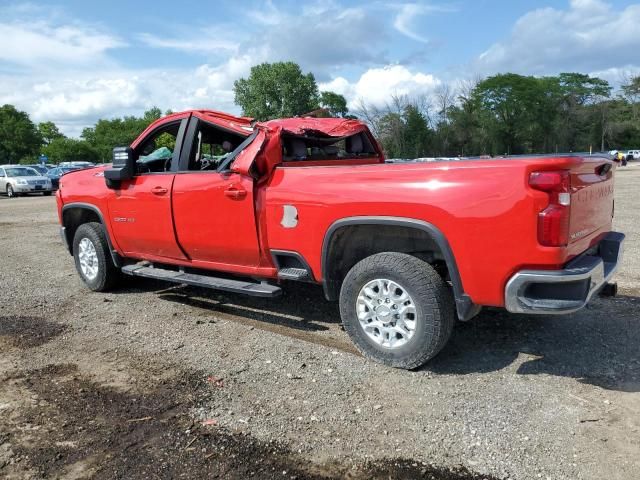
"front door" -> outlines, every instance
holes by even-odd
[[[127,256],[144,258],[148,255],[178,259],[185,259],[184,255],[177,245],[172,222],[171,199],[171,190],[175,174],[146,174],[137,176],[130,180],[122,182],[121,188],[117,190],[109,203],[109,208],[114,236],[117,240],[118,244]]]
[[[130,180],[123,181],[119,188],[112,190],[108,199],[109,214],[114,236],[119,246],[127,256],[153,259],[157,257],[172,259],[186,259],[185,255],[178,245],[174,232],[171,199],[171,194],[180,154],[180,147],[188,119],[173,119],[168,122],[160,124],[134,147],[134,153],[137,158],[137,174]]]
[[[242,144],[246,137],[223,129],[207,122],[192,119],[185,141],[185,152],[182,159],[181,171],[176,174],[173,186],[173,210],[176,233],[180,246],[192,260],[219,264],[219,269],[225,265],[258,266],[260,255],[254,208],[254,179],[229,171],[218,172],[227,155]]]

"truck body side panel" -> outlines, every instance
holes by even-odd
[[[297,167],[280,166],[275,169],[266,188],[263,222],[269,248],[298,251],[312,267],[315,279],[322,279],[321,251],[325,233],[334,222],[342,218],[360,216],[391,216],[422,220],[432,224],[444,234],[454,254],[465,292],[478,305],[504,306],[504,287],[509,277],[518,270],[525,268],[553,269],[559,267],[597,242],[599,238],[611,228],[611,214],[593,231],[564,248],[540,246],[537,239],[537,215],[548,203],[547,194],[530,189],[527,184],[530,171],[542,169],[570,169],[583,161],[578,157],[450,162],[436,162],[428,164],[392,164],[355,166]],[[287,204],[297,209],[298,221],[294,228],[283,227],[282,222]]]

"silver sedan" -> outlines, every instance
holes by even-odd
[[[17,165],[4,165],[0,167],[0,193],[5,194],[10,198],[24,194],[35,193],[42,193],[46,196],[51,195],[52,191],[52,185],[51,180],[47,177],[42,175],[34,169],[29,167]]]

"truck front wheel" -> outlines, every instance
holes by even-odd
[[[114,284],[118,277],[119,272],[113,263],[110,253],[109,247],[103,227],[100,223],[95,222],[91,222],[80,225],[75,233],[73,243],[73,252],[76,268],[84,283],[93,291],[105,291],[111,288]]]
[[[444,346],[450,338],[455,322],[453,298],[449,288],[431,265],[411,255],[390,252],[372,255],[357,263],[346,275],[340,293],[340,311],[345,328],[356,346],[362,354],[388,366],[407,369],[417,368],[435,356]]]

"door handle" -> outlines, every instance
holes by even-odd
[[[247,196],[247,192],[245,189],[241,188],[233,187],[234,186],[230,187],[224,191],[225,196],[226,196],[233,199],[241,199]]]
[[[168,189],[163,187],[158,186],[151,188],[151,193],[159,195],[164,194],[168,192]]]

